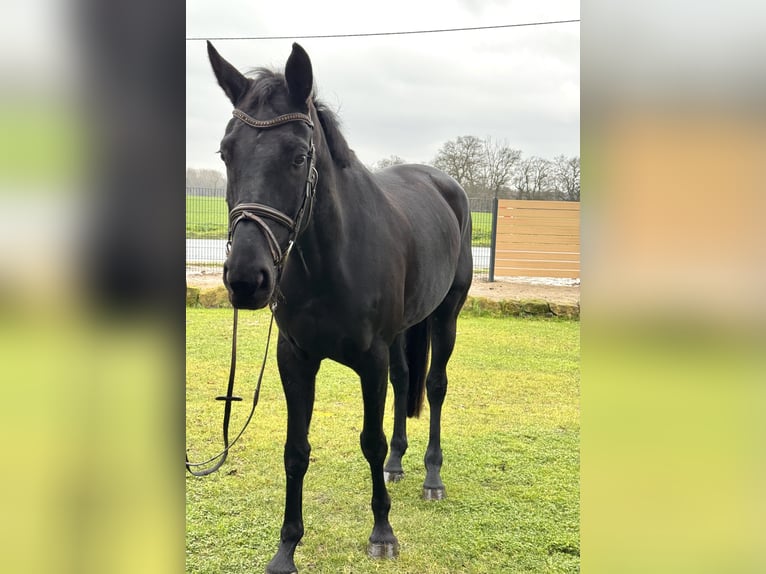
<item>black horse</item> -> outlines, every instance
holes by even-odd
[[[441,476],[440,418],[447,387],[446,366],[455,344],[456,320],[472,280],[471,223],[469,204],[464,190],[448,175],[425,165],[400,165],[372,174],[348,147],[333,113],[313,96],[313,71],[307,52],[294,43],[283,75],[261,68],[250,77],[243,76],[208,43],[208,53],[216,79],[235,107],[219,149],[227,170],[227,201],[230,211],[230,249],[224,267],[223,280],[234,308],[258,309],[270,304],[279,328],[277,359],[288,411],[284,464],[286,475],[286,502],[279,549],[265,570],[272,574],[295,572],[294,551],[304,532],[302,516],[302,489],[310,452],[308,437],[315,392],[315,380],[321,361],[327,357],[351,368],[360,376],[365,414],[360,447],[371,469],[374,525],[367,550],[372,557],[392,557],[398,553],[398,543],[388,519],[391,503],[385,482],[403,477],[402,458],[407,448],[406,417],[420,415],[425,387],[430,405],[430,436],[425,458],[424,498],[441,499],[445,491]],[[384,467],[387,449],[383,418],[389,371],[395,394],[395,417],[390,456]]]

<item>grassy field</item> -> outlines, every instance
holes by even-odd
[[[464,316],[459,321],[457,346],[450,367],[450,385],[443,416],[444,479],[448,498],[436,503],[419,499],[424,473],[422,462],[428,431],[428,412],[409,422],[410,448],[404,460],[406,478],[389,489],[392,499],[391,521],[402,548],[398,560],[372,561],[364,553],[372,525],[369,470],[359,448],[362,411],[358,379],[350,369],[325,361],[318,377],[316,402],[310,437],[313,449],[304,491],[305,536],[295,555],[299,572],[344,573],[570,573],[579,572],[579,323],[572,321]],[[282,517],[284,490],[282,455],[286,414],[273,352],[264,379],[261,401],[251,425],[219,473],[200,479],[187,475],[187,573],[261,573],[276,549]],[[192,461],[213,455],[219,447],[222,404],[212,399],[223,392],[228,374],[231,310],[188,308],[187,317],[187,443]],[[241,312],[237,386],[246,401],[235,404],[232,427],[237,433],[246,416],[268,324],[268,312]],[[392,416],[390,391],[385,427],[390,437]]]
[[[186,195],[186,237],[193,239],[225,239],[227,235],[227,218],[228,208],[224,197],[214,197]]]
[[[225,239],[227,234],[227,217],[228,209],[224,198],[186,195],[186,237],[196,239]],[[473,222],[473,238],[472,245],[477,246],[488,247],[490,243],[491,225],[491,214],[475,212],[471,214]]]

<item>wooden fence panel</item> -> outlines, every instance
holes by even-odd
[[[580,268],[580,202],[519,200],[500,200],[498,204],[498,213],[494,272],[495,276],[516,276],[570,278],[579,278]]]

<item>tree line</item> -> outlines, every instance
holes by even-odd
[[[449,174],[460,183],[470,197],[491,198],[580,201],[580,156],[568,157],[564,155],[557,156],[551,160],[537,156],[523,157],[521,150],[511,148],[505,141],[499,142],[489,137],[482,139],[471,135],[459,137],[442,145],[431,164]],[[379,169],[406,162],[401,158],[394,155],[379,161],[371,167]]]
[[[523,157],[522,151],[510,147],[506,141],[498,142],[489,137],[482,139],[471,135],[458,137],[443,144],[430,164],[446,172],[460,183],[470,197],[520,199],[580,201],[580,156],[569,157],[562,155],[549,159],[537,156]],[[198,195],[224,195],[226,180],[224,174],[216,170],[208,169],[186,168],[186,188],[198,188]],[[374,171],[407,161],[393,154],[368,167]]]
[[[194,195],[220,196],[225,197],[226,178],[224,174],[218,170],[194,168],[186,167],[186,186],[187,190],[194,189]]]

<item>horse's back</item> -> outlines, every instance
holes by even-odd
[[[376,179],[386,193],[399,200],[405,205],[410,205],[419,198],[429,202],[427,206],[431,212],[442,208],[432,195],[436,194],[442,198],[455,216],[461,232],[470,226],[470,209],[468,197],[463,189],[454,179],[444,172],[430,166],[415,164],[402,164],[395,165],[375,173]]]

